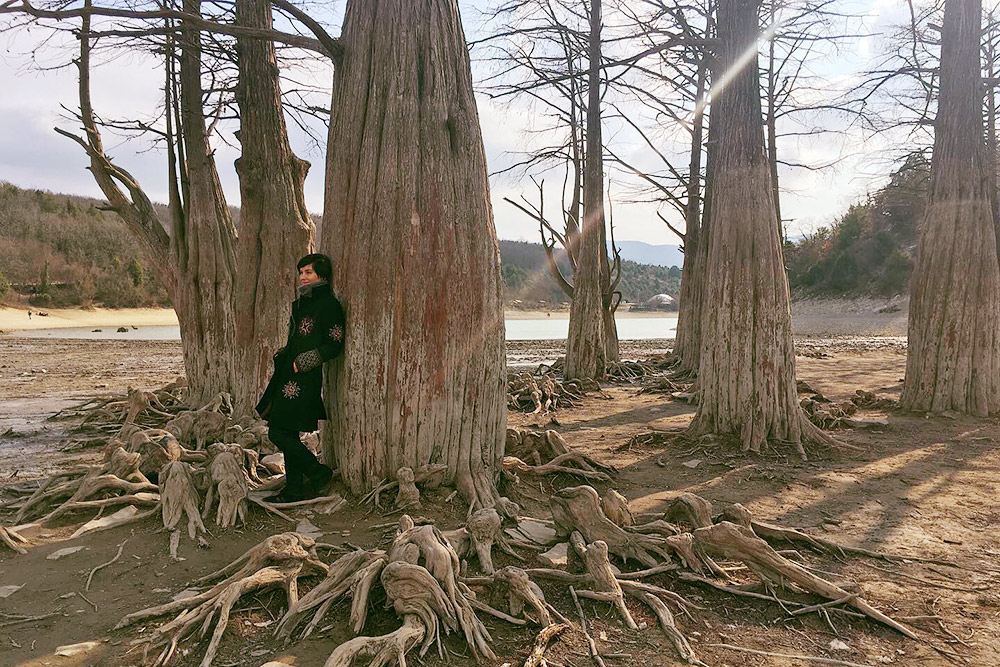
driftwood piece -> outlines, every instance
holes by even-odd
[[[712,506],[709,501],[693,493],[683,493],[672,502],[662,519],[668,522],[688,525],[693,529],[712,525]]]

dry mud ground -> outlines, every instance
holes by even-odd
[[[704,608],[676,618],[701,660],[712,666],[807,665],[799,660],[742,653],[711,645],[726,644],[775,653],[820,656],[862,665],[945,665],[951,662],[928,645],[932,643],[964,657],[964,665],[1000,665],[1000,546],[998,542],[1000,474],[997,421],[888,413],[888,428],[839,434],[854,450],[818,452],[805,464],[773,451],[759,457],[744,457],[719,447],[700,449],[670,436],[689,424],[694,407],[650,394],[637,395],[636,386],[616,386],[550,416],[510,414],[510,427],[556,428],[575,447],[620,469],[614,486],[630,499],[634,512],[660,512],[681,492],[693,490],[720,506],[740,501],[759,518],[867,549],[949,560],[961,566],[835,557],[800,551],[805,562],[835,580],[858,582],[863,596],[881,610],[916,627],[926,642],[915,642],[870,621],[831,613],[831,624],[813,614],[792,618],[773,602],[733,596],[674,580],[668,573],[655,581]],[[24,586],[0,602],[0,666],[138,665],[142,655],[129,651],[129,642],[155,626],[150,622],[114,632],[113,625],[127,613],[168,600],[191,581],[230,562],[263,538],[295,527],[254,508],[245,527],[210,535],[210,549],[199,549],[185,538],[181,544],[182,563],[169,560],[166,536],[153,521],[84,537],[72,543],[85,549],[57,560],[48,560],[79,521],[32,535],[35,545],[23,557],[0,550],[0,586]],[[70,424],[43,420],[72,399],[134,386],[151,388],[168,382],[182,369],[177,343],[93,341],[0,341],[0,444],[0,475],[15,480],[98,456],[93,450],[69,455],[57,452]],[[904,368],[903,349],[897,339],[799,341],[798,376],[834,400],[846,398],[860,387],[896,398]],[[347,638],[346,604],[336,606],[312,638],[283,648],[270,637],[284,594],[271,592],[244,600],[235,611],[215,666],[256,666],[278,658],[301,667],[321,666],[333,648]],[[608,605],[584,600],[583,608],[602,654],[617,654],[607,665],[680,665],[648,609],[629,603],[633,614],[647,629],[628,632]],[[397,517],[372,514],[369,507],[352,506],[336,515],[309,517],[325,533],[321,541],[373,547],[391,540],[392,528],[373,528]],[[516,628],[487,617],[499,664],[522,665],[538,628]],[[573,631],[552,645],[547,655],[561,665],[593,666],[581,634]],[[429,498],[422,513],[448,529],[463,522],[464,507],[445,504],[443,492]],[[534,516],[547,516],[546,502],[553,486],[520,484],[516,499]],[[396,628],[399,622],[376,600],[365,633],[380,634]],[[577,620],[565,588],[544,583],[547,598],[572,619]],[[453,636],[445,640],[450,665],[472,665],[463,644]],[[94,640],[92,649],[72,658],[54,655],[58,646]],[[627,447],[631,437],[654,430],[665,432],[661,444]],[[550,353],[543,343],[513,351],[532,363]],[[124,541],[121,559],[96,573],[89,592],[83,589],[90,570],[110,560]],[[202,653],[197,647],[174,664],[199,665]],[[4,613],[46,617],[34,622],[9,623]],[[782,591],[783,598],[811,603],[818,600]],[[832,639],[843,641],[847,650],[831,650]],[[554,478],[556,486],[574,485],[570,478]],[[443,664],[432,650],[425,664]],[[498,567],[515,562],[498,553]]]

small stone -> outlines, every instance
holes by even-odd
[[[70,657],[87,654],[102,645],[100,641],[89,641],[81,643],[57,647],[53,655],[63,657]]]
[[[838,639],[832,639],[829,645],[829,649],[837,651],[851,651],[850,647],[844,642]]]
[[[303,519],[296,527],[296,532],[305,536],[315,539],[323,534],[317,526],[307,519]]]
[[[568,554],[569,544],[563,541],[544,553],[538,555],[538,559],[544,564],[553,568],[565,568],[568,564]]]
[[[75,546],[73,547],[67,547],[56,551],[46,556],[46,560],[57,560],[61,558],[78,552],[87,548],[83,546]]]
[[[702,460],[700,459],[692,459],[681,464],[682,465],[692,469],[696,468],[701,464]]]
[[[5,586],[0,586],[0,599],[4,599],[7,598],[14,593],[24,587],[21,585],[7,585]]]

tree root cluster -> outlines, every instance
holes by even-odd
[[[560,381],[555,374],[550,372],[533,375],[529,371],[511,375],[508,381],[508,407],[512,410],[534,414],[551,412],[561,406],[570,407],[577,404],[588,389],[584,383],[578,380]]]
[[[559,473],[572,476],[586,480],[608,482],[616,472],[615,468],[572,449],[558,432],[550,429],[542,432],[512,429],[507,429],[505,456],[502,463],[505,475],[515,484],[520,476],[543,476]]]

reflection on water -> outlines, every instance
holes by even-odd
[[[75,328],[45,329],[31,331],[13,332],[12,336],[36,338],[108,339],[123,340],[179,340],[179,326],[157,326],[129,327],[126,332],[118,332],[116,327],[105,327],[95,330],[89,327]],[[568,318],[554,318],[505,320],[506,340],[535,340],[566,339],[568,331]],[[673,338],[676,330],[677,316],[638,318],[618,318],[617,325],[620,340],[641,340]]]

